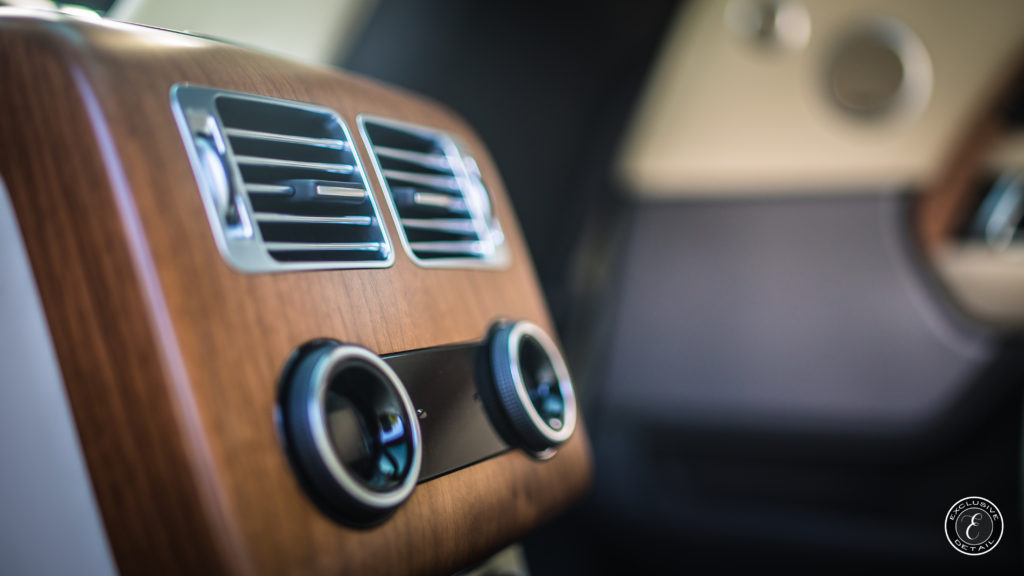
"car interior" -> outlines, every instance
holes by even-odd
[[[1024,3],[1011,0],[693,0],[522,2],[451,0],[0,0],[0,574],[545,575],[746,572],[767,570],[1020,574],[1024,558]]]

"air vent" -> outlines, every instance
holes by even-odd
[[[259,272],[280,270],[385,267],[393,264],[393,253],[376,205],[346,126],[333,110],[313,105],[201,87],[178,85],[171,91],[174,110],[187,145],[218,245],[228,262],[242,271]]]
[[[490,198],[482,182],[476,163],[453,138],[444,132],[392,120],[369,116],[360,116],[358,121],[399,229],[403,243],[413,260],[422,266],[447,267],[487,267],[504,266],[507,262],[507,252],[500,226],[492,213]]]

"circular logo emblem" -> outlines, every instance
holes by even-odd
[[[998,508],[990,501],[984,498],[971,496],[960,500],[951,507],[945,518],[945,530],[948,541],[957,551],[970,556],[982,555],[992,550],[999,542],[1002,536],[1003,528],[1002,516]]]

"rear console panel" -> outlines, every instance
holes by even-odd
[[[372,530],[349,527],[322,513],[296,480],[275,419],[282,372],[299,345],[324,338],[354,344],[386,358],[418,398],[435,386],[428,403],[424,434],[473,434],[472,426],[441,429],[447,391],[414,366],[419,350],[478,343],[499,318],[525,320],[554,333],[528,254],[497,171],[482,142],[462,120],[438,105],[368,80],[180,34],[119,24],[6,13],[0,19],[0,113],[7,119],[0,133],[0,165],[32,264],[92,482],[115,560],[121,573],[401,574],[454,572],[514,540],[583,493],[590,475],[589,445],[582,426],[547,460],[504,446],[499,439],[457,462],[430,463],[436,473],[418,484],[406,503]],[[246,273],[228,264],[219,249],[169,97],[174,85],[195,85],[304,103],[334,111],[346,126],[377,207],[389,206],[363,140],[355,129],[362,114],[450,133],[473,156],[507,251],[502,267],[437,269],[417,265],[405,251],[394,250],[394,264],[385,268]],[[402,236],[392,217],[380,217],[393,247]],[[467,370],[455,357],[452,369]]]

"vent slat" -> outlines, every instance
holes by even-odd
[[[364,226],[369,226],[373,224],[373,219],[368,216],[314,216],[274,213],[257,213],[256,218],[257,222],[292,223],[331,224],[340,224]]]
[[[378,156],[389,158],[417,165],[437,171],[451,171],[451,167],[447,157],[442,154],[430,154],[405,150],[383,146],[378,146],[374,150]]]
[[[354,174],[355,168],[352,164],[338,163],[311,162],[255,156],[241,155],[237,155],[233,157],[238,165],[268,168],[283,168],[304,169],[335,173],[340,174]]]
[[[443,219],[439,218],[435,219],[404,218],[400,220],[403,227],[424,230],[434,230],[454,234],[464,234],[476,235],[476,229],[471,219]]]
[[[452,177],[423,174],[399,170],[383,170],[384,177],[390,180],[397,180],[409,183],[422,185],[442,190],[446,190],[457,193],[461,193],[457,178]]]
[[[240,128],[229,128],[224,129],[225,134],[232,138],[240,138],[270,142],[277,142],[281,143],[302,145],[343,150],[348,150],[349,144],[343,140],[310,137],[259,131]]]
[[[415,251],[433,254],[458,255],[476,255],[481,256],[486,253],[485,245],[478,241],[448,241],[444,242],[414,242],[410,243],[410,248]]]
[[[382,251],[385,245],[379,242],[332,243],[278,242],[268,242],[264,244],[268,250],[278,252],[301,251],[342,251],[377,252]]]

